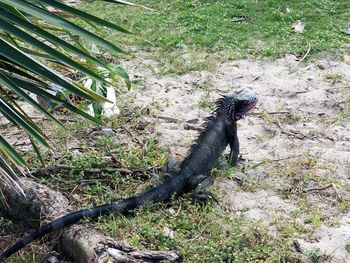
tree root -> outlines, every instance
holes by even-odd
[[[76,224],[58,231],[51,236],[51,239],[59,234],[60,238],[54,238],[58,243],[63,252],[68,255],[77,262],[86,263],[97,262],[95,263],[114,262],[159,262],[165,260],[172,262],[178,262],[182,260],[182,256],[177,251],[140,251],[135,248],[129,246],[121,243],[109,237],[94,229],[91,224]],[[5,185],[0,185],[0,189],[3,193],[6,199],[7,208],[6,213],[13,221],[19,222],[27,227],[33,228],[37,228],[42,224],[47,223],[74,210],[69,204],[68,200],[62,194],[47,187],[27,179],[22,179],[21,183],[25,196],[12,190],[12,188]]]

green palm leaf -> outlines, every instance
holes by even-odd
[[[46,62],[52,62],[67,66],[102,83],[109,83],[100,75],[101,69],[96,69],[97,65],[109,71],[108,75],[122,77],[130,89],[130,82],[128,74],[121,68],[111,67],[90,54],[73,35],[77,35],[105,49],[119,53],[125,53],[122,49],[66,19],[66,17],[78,17],[93,26],[97,25],[109,28],[123,33],[132,34],[122,27],[68,6],[55,0],[0,0],[0,114],[6,118],[15,126],[26,132],[32,143],[34,150],[43,164],[44,162],[38,144],[49,147],[47,136],[22,108],[10,94],[9,91],[13,92],[21,99],[28,103],[58,126],[63,127],[62,123],[57,120],[52,113],[32,98],[31,94],[50,100],[56,104],[98,124],[103,124],[99,120],[72,104],[52,94],[54,84],[70,93],[77,95],[89,101],[98,102],[108,101],[104,97],[80,84],[63,77],[46,65]],[[4,179],[18,187],[13,178],[17,177],[8,160],[17,166],[26,166],[26,162],[16,150],[6,140],[6,136],[0,134],[0,180]],[[68,35],[73,43],[56,36],[55,31]],[[85,61],[78,61],[72,58],[72,53]],[[53,7],[63,12],[57,13],[46,7]],[[122,4],[133,4],[123,1],[107,1]]]
[[[129,31],[119,26],[97,17],[83,12],[79,10],[63,4],[59,2],[52,0],[41,0],[40,2],[56,8],[61,10],[79,17],[87,20],[93,23],[108,27],[115,30],[125,33],[132,34]]]
[[[39,62],[33,59],[20,50],[4,40],[0,39],[0,55],[10,60],[12,60],[17,64],[21,66],[25,69],[44,77],[50,81],[58,85],[63,87],[72,92],[86,99],[91,100],[105,101],[105,98],[98,94],[92,91],[83,91],[64,79],[56,73],[50,69]]]
[[[31,23],[27,20],[19,17],[10,13],[5,11],[4,9],[0,9],[0,17],[2,17],[36,34],[44,38],[54,44],[62,47],[68,51],[76,54],[79,55],[84,58],[93,63],[95,63],[109,70],[110,70],[110,67],[106,64],[97,59],[85,52],[81,50],[67,42],[66,42],[52,34]]]
[[[0,28],[1,28],[17,38],[22,40],[22,41],[32,45],[33,46],[44,51],[54,57],[68,66],[69,66],[76,69],[97,80],[104,82],[105,80],[100,76],[78,63],[73,60],[65,55],[57,51],[49,46],[38,40],[33,37],[25,32],[12,25],[12,24],[1,18],[0,19]]]
[[[3,138],[1,134],[0,135],[0,151],[5,155],[8,157],[17,164],[20,165],[26,165],[26,163],[25,161],[9,143]]]
[[[98,45],[107,49],[114,52],[121,53],[125,53],[123,50],[109,42],[86,30],[76,25],[69,21],[33,4],[22,0],[0,0],[4,3],[12,6],[22,11],[37,17],[56,26],[60,27],[68,31],[76,34],[86,39],[87,40],[92,41]]]

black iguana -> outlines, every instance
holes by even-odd
[[[115,212],[120,213],[124,213],[146,204],[166,201],[185,192],[194,190],[194,199],[202,201],[207,199],[206,188],[213,183],[213,179],[208,174],[218,160],[220,156],[228,145],[230,145],[231,151],[229,163],[233,165],[237,162],[239,151],[239,144],[237,134],[237,126],[236,122],[244,117],[257,103],[257,97],[244,93],[231,94],[233,95],[224,96],[217,101],[216,108],[213,113],[206,121],[203,130],[191,148],[187,157],[182,161],[177,169],[170,170],[168,175],[159,183],[154,185],[142,192],[131,197],[114,202],[71,213],[56,220],[40,228],[18,242],[1,254],[0,258],[0,262],[7,258],[28,244],[52,231],[62,228],[77,222],[84,218],[95,218],[99,216]]]

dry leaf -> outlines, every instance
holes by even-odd
[[[350,35],[350,28],[349,28],[342,30],[343,33],[349,35]]]
[[[344,63],[348,64],[349,66],[350,64],[350,55],[344,55],[343,58]]]
[[[174,239],[174,231],[173,231],[169,228],[165,226],[163,229],[164,235],[172,239]]]
[[[298,20],[299,21],[294,22],[292,26],[292,27],[296,33],[298,33],[303,34],[305,25],[304,23]]]

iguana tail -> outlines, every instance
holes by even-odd
[[[145,204],[150,204],[158,202],[162,202],[168,200],[174,196],[178,196],[183,192],[186,185],[185,181],[183,181],[181,176],[170,176],[164,181],[136,195],[110,204],[106,204],[87,209],[84,209],[67,215],[57,219],[46,225],[38,229],[9,248],[0,255],[0,262],[4,262],[4,260],[24,247],[35,240],[51,232],[75,223],[84,218],[96,218],[100,216],[116,212],[122,214],[132,210]]]

